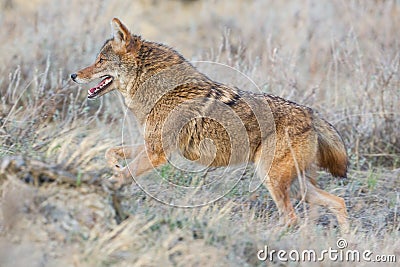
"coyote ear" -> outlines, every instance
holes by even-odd
[[[122,23],[118,18],[114,18],[112,21],[113,34],[115,39],[116,40],[123,44],[124,44],[127,46],[130,44],[131,40],[131,34],[127,27],[123,24]]]

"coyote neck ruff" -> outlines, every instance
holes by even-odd
[[[106,153],[106,160],[116,170],[112,180],[121,184],[127,182],[131,176],[138,176],[167,162],[169,156],[173,153],[179,153],[187,159],[208,166],[222,166],[250,161],[256,164],[259,177],[265,177],[264,182],[277,206],[282,217],[287,224],[295,223],[297,218],[289,197],[290,189],[298,188],[296,176],[306,174],[305,193],[294,192],[296,197],[303,196],[313,209],[317,205],[326,207],[337,216],[340,226],[347,230],[347,212],[343,198],[332,195],[318,188],[311,171],[313,164],[325,169],[335,176],[346,177],[348,159],[343,141],[335,128],[311,109],[272,95],[254,93],[238,90],[212,80],[197,70],[177,52],[170,48],[161,44],[145,41],[130,32],[118,19],[113,19],[114,37],[105,42],[94,64],[70,75],[75,82],[86,83],[100,79],[100,84],[88,90],[88,98],[92,99],[97,98],[113,90],[119,91],[123,96],[127,106],[145,128],[144,135],[145,145],[132,151],[122,147],[111,148]],[[135,159],[126,167],[121,167],[118,162],[124,157]]]

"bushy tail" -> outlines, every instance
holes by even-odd
[[[332,175],[339,177],[347,177],[348,158],[343,140],[337,131],[332,125],[315,114],[313,121],[314,128],[318,135],[318,148],[317,157],[318,165],[323,168],[328,170]]]

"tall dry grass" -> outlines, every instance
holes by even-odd
[[[99,181],[111,175],[102,156],[106,148],[121,143],[123,108],[116,92],[93,102],[86,101],[86,89],[71,83],[68,74],[91,63],[105,39],[110,36],[110,18],[120,17],[135,32],[147,39],[166,43],[180,51],[189,59],[218,61],[238,69],[253,79],[263,91],[279,95],[314,108],[335,125],[343,136],[351,159],[349,180],[337,182],[321,172],[320,183],[327,190],[346,199],[352,223],[352,232],[346,236],[350,249],[371,249],[377,254],[395,254],[399,260],[400,162],[399,116],[400,112],[399,51],[400,6],[398,1],[166,1],[60,1],[38,0],[31,1],[3,0],[0,4],[0,59],[0,111],[1,159],[0,266],[34,265],[109,266],[169,266],[262,266],[255,253],[266,245],[276,249],[302,249],[334,247],[338,234],[332,215],[321,215],[317,224],[307,223],[307,211],[297,204],[297,211],[304,220],[298,229],[285,231],[276,225],[278,220],[275,207],[265,189],[259,189],[258,197],[250,196],[244,180],[229,194],[216,203],[198,209],[180,209],[162,205],[149,197],[134,185],[114,194],[92,181]],[[26,185],[34,175],[27,165],[30,160],[36,160],[76,177],[76,185],[55,180],[50,184],[41,176],[39,186]],[[121,208],[130,217],[118,225],[118,209],[112,203],[117,194]],[[16,169],[4,167],[6,162],[20,155],[23,159]],[[20,253],[32,255],[23,260]]]

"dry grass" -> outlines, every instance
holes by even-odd
[[[106,148],[121,143],[123,108],[117,94],[113,93],[94,102],[86,102],[85,90],[69,81],[68,74],[91,63],[103,42],[110,34],[109,20],[115,16],[120,17],[135,32],[150,40],[165,42],[193,60],[212,60],[230,65],[252,78],[262,89],[317,109],[338,128],[345,140],[351,160],[349,179],[340,182],[321,172],[319,182],[327,190],[346,199],[352,223],[352,231],[345,237],[351,249],[370,249],[376,254],[395,254],[400,261],[400,146],[399,129],[400,99],[399,50],[400,6],[398,1],[240,1],[60,1],[38,0],[31,1],[3,0],[0,4],[0,59],[0,134],[1,138],[0,159],[0,266],[9,266],[185,266],[263,266],[255,254],[267,244],[271,249],[322,249],[334,246],[339,235],[332,215],[321,215],[317,224],[307,223],[307,213],[302,204],[296,207],[303,220],[298,229],[285,230],[276,225],[278,220],[275,206],[264,188],[260,188],[256,198],[247,191],[247,179],[242,180],[235,189],[219,201],[203,207],[191,209],[174,208],[155,201],[134,185],[112,193],[100,182],[111,175],[102,156]],[[135,126],[131,126],[135,138],[140,139]],[[41,165],[42,170],[36,173],[31,167]],[[151,174],[149,182],[158,182]],[[61,173],[65,179],[53,177]],[[281,267],[280,261],[271,263]],[[335,265],[327,260],[324,265]],[[124,215],[130,216],[120,223]]]

